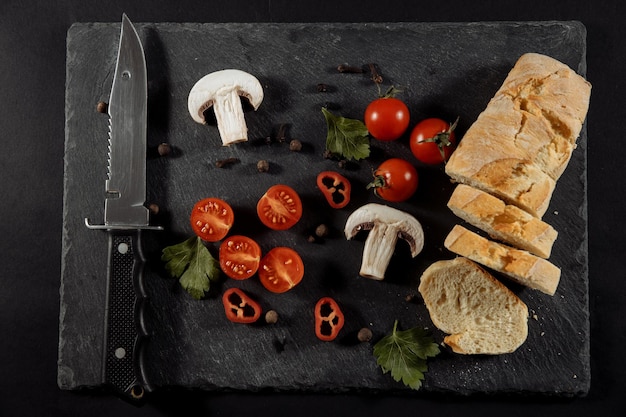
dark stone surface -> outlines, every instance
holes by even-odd
[[[460,120],[458,131],[462,135],[485,106],[521,53],[534,52],[549,54],[585,74],[585,28],[577,22],[424,24],[136,24],[146,51],[149,82],[149,121],[148,200],[161,206],[155,221],[167,230],[146,235],[148,311],[147,374],[153,386],[207,389],[325,391],[363,390],[409,392],[376,365],[371,344],[356,344],[356,332],[363,326],[371,327],[375,341],[390,331],[396,318],[402,327],[433,327],[420,299],[407,303],[406,294],[415,294],[421,272],[434,261],[455,256],[443,248],[443,239],[454,223],[461,222],[444,207],[452,188],[441,167],[418,166],[421,188],[409,202],[393,205],[415,215],[423,224],[427,242],[423,253],[411,260],[406,245],[399,243],[384,282],[371,281],[358,276],[364,236],[348,242],[340,234],[349,212],[376,198],[364,190],[372,169],[389,156],[411,157],[406,136],[393,143],[372,142],[372,157],[342,171],[353,182],[353,201],[343,210],[331,210],[315,186],[317,172],[338,167],[322,157],[327,130],[320,109],[326,102],[338,105],[337,114],[360,119],[368,101],[377,96],[376,88],[366,75],[337,73],[336,65],[377,63],[385,80],[384,86],[401,86],[414,123],[428,115]],[[106,234],[85,228],[84,217],[101,222],[106,174],[107,116],[96,112],[96,102],[108,100],[119,36],[119,24],[74,24],[67,34],[67,55],[65,180],[58,382],[63,390],[99,386],[105,298]],[[494,393],[516,392],[565,395],[584,395],[590,386],[586,172],[586,128],[566,172],[559,182],[545,220],[560,232],[550,260],[562,269],[562,280],[554,297],[507,283],[529,305],[529,339],[514,354],[495,356],[459,356],[445,350],[429,364],[423,392]],[[242,282],[223,280],[206,300],[196,302],[164,274],[159,260],[161,248],[191,236],[187,213],[198,199],[209,196],[223,197],[233,206],[237,220],[232,231],[256,237],[265,253],[274,246],[291,246],[300,252],[307,267],[303,283],[281,296],[267,292],[255,278]],[[223,149],[215,126],[196,125],[187,113],[187,95],[194,83],[206,73],[225,68],[239,68],[257,76],[265,88],[265,99],[258,112],[246,112],[250,142]],[[256,218],[255,202],[271,184],[286,183],[298,190],[306,206],[302,221],[289,232],[267,231]],[[281,319],[276,325],[234,325],[225,319],[218,292],[235,284],[246,290],[266,308],[279,311]],[[312,309],[318,297],[333,296],[346,312],[346,325],[339,339],[327,344],[314,338]],[[304,147],[300,153],[290,152],[287,144],[266,144],[264,139],[282,123],[289,124],[288,136],[302,140]],[[307,243],[308,233],[321,221],[331,226],[335,232],[322,243]],[[168,157],[157,157],[156,148],[160,142],[169,142],[175,151]],[[215,168],[215,161],[233,156],[241,162],[226,168]],[[272,167],[269,173],[258,174],[255,163],[266,158]],[[316,91],[318,82],[330,86],[325,94]],[[438,342],[443,335],[434,329]]]

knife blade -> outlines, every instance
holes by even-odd
[[[135,402],[143,400],[146,393],[152,390],[145,374],[143,354],[143,340],[148,334],[144,320],[144,309],[147,296],[144,288],[143,277],[145,259],[142,249],[142,230],[163,230],[158,226],[149,226],[149,210],[145,207],[146,191],[147,105],[147,71],[144,52],[138,33],[127,16],[123,13],[117,59],[108,108],[109,129],[108,177],[105,182],[104,225],[93,225],[85,218],[86,227],[104,230],[108,233],[108,259],[102,370],[102,382],[123,398]]]

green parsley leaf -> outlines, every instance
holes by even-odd
[[[384,373],[390,372],[394,380],[398,382],[402,381],[407,386],[413,389],[417,390],[421,387],[424,377],[424,373],[428,370],[426,362],[427,358],[436,356],[440,351],[438,346],[433,339],[424,329],[414,328],[402,331],[397,330],[398,321],[396,320],[391,334],[384,337],[374,345],[374,355],[377,360],[377,364],[380,365]]]
[[[165,268],[172,277],[178,278],[181,285],[194,299],[201,299],[210,288],[210,282],[218,280],[220,271],[218,262],[211,254],[199,237],[195,236],[183,242],[167,247],[162,250],[161,260],[166,262]]]
[[[322,109],[328,128],[326,143],[326,149],[334,154],[339,155],[349,160],[353,159],[357,160],[367,158],[370,154],[369,137],[369,133],[364,123],[359,120],[350,119],[340,116],[336,116],[323,107]]]

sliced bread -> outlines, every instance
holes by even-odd
[[[507,243],[520,249],[526,250],[543,258],[549,258],[558,233],[552,226],[513,205],[509,205],[500,199],[476,188],[460,183],[453,192],[447,204],[453,213],[470,224],[486,232],[494,239]]]
[[[443,342],[458,354],[500,354],[513,352],[526,340],[528,333],[528,310],[526,305],[510,290],[481,267],[466,258],[460,257],[455,259],[435,262],[423,272],[418,289],[424,301],[434,325],[447,334]]]
[[[548,261],[525,251],[492,241],[477,234],[459,225],[455,225],[444,241],[444,246],[449,250],[457,254],[468,258],[493,270],[501,273],[518,283],[553,296],[560,280],[561,269]]]
[[[564,64],[548,56],[532,53],[521,56],[487,106],[467,131],[445,167],[445,171],[454,181],[474,186],[502,199],[509,204],[515,205],[535,216],[541,218],[547,209],[556,183],[568,164],[587,113],[591,91],[591,86],[586,80]]]

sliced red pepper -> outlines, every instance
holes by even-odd
[[[229,288],[223,293],[222,300],[224,306],[226,317],[231,321],[237,323],[252,323],[257,321],[261,315],[262,309],[260,305],[249,297],[246,293],[238,288]]]
[[[331,171],[324,171],[317,175],[317,186],[322,192],[331,207],[338,209],[345,207],[349,203],[350,199],[351,185],[349,180],[337,172]]]
[[[333,298],[329,297],[322,297],[317,303],[315,307],[315,333],[318,338],[323,341],[332,341],[337,337],[344,324],[344,316],[339,306]]]

